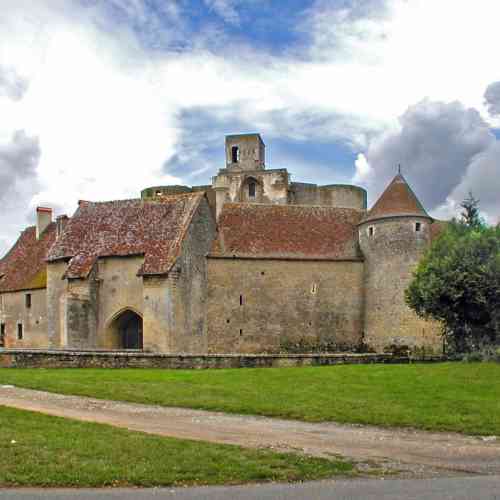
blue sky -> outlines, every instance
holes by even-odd
[[[2,212],[0,216],[0,255],[13,243],[22,228],[32,222],[36,205],[52,205],[58,214],[74,212],[78,199],[101,200],[134,197],[146,186],[171,183],[204,184],[224,165],[224,134],[260,132],[267,146],[268,168],[288,168],[294,180],[324,184],[353,182],[368,189],[370,205],[402,164],[406,176],[428,210],[438,218],[454,215],[463,196],[472,189],[489,221],[495,222],[500,215],[498,163],[500,134],[500,70],[497,63],[499,3],[488,0],[461,3],[454,0],[288,0],[2,0],[0,29],[0,173]]]

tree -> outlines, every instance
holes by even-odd
[[[470,210],[468,223],[452,221],[433,244],[416,269],[413,280],[406,292],[406,302],[421,317],[441,321],[449,344],[456,351],[463,352],[500,341],[500,229],[488,227],[481,222],[477,224],[476,214]]]
[[[471,191],[469,191],[468,197],[459,205],[464,209],[461,213],[461,223],[462,223],[471,228],[478,228],[484,226],[483,220],[480,216],[479,205],[479,200],[475,199]]]

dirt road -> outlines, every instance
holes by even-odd
[[[97,422],[153,434],[251,447],[270,448],[281,451],[294,451],[316,456],[341,455],[362,463],[375,463],[389,469],[408,470],[414,475],[441,472],[451,473],[500,474],[500,438],[493,437],[481,438],[449,433],[438,433],[401,429],[386,429],[368,426],[344,425],[333,423],[310,423],[262,417],[235,415],[187,409],[143,405],[48,393],[0,385],[0,405],[7,406],[85,421]]]

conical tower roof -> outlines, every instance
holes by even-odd
[[[409,216],[430,217],[402,175],[398,173],[364,218],[362,219],[361,223],[378,219],[390,217]]]

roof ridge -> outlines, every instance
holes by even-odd
[[[223,206],[223,211],[225,206],[248,207],[257,207],[261,208],[265,207],[272,208],[285,209],[308,208],[316,208],[334,210],[351,210],[355,212],[365,212],[365,210],[351,207],[340,207],[328,205],[302,204],[284,204],[262,203],[235,202],[226,202]]]

